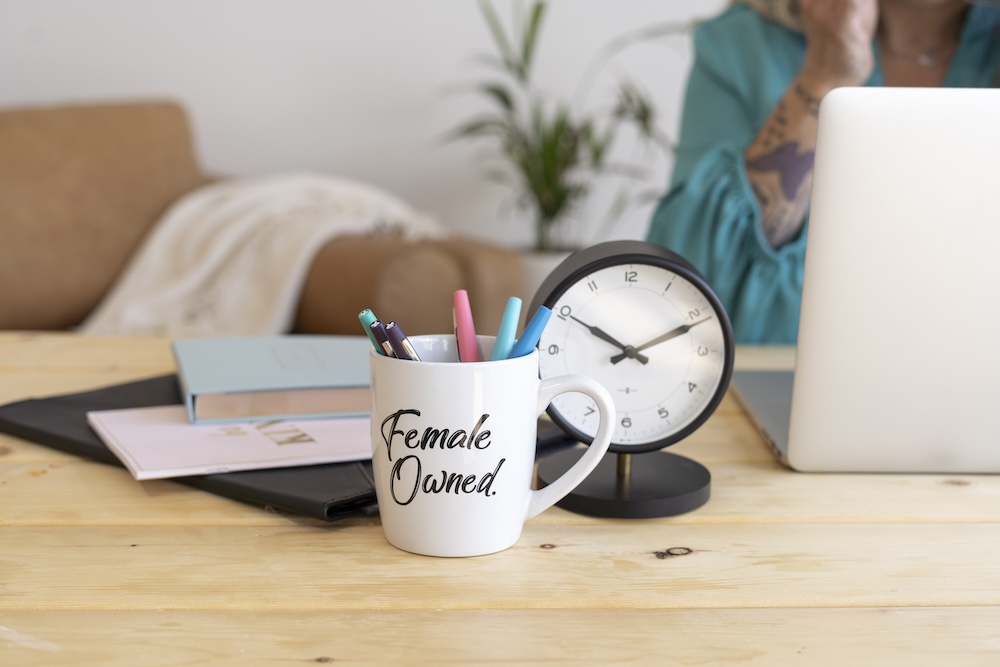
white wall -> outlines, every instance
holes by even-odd
[[[236,175],[310,169],[363,180],[385,188],[465,234],[518,246],[530,238],[527,224],[503,213],[506,191],[484,179],[480,168],[484,146],[440,142],[441,135],[483,108],[481,99],[451,92],[459,84],[478,81],[485,71],[473,62],[474,55],[493,51],[489,36],[474,0],[0,0],[0,107],[155,96],[183,100],[193,117],[203,164],[211,172]],[[626,31],[665,21],[682,23],[718,12],[726,0],[551,0],[535,71],[537,81],[563,100],[573,97],[585,68],[600,47]],[[607,72],[626,72],[657,100],[664,130],[674,136],[681,94],[690,59],[688,38],[682,36],[631,47]],[[637,239],[644,234],[650,209],[633,210],[611,236]],[[602,188],[580,215],[595,225],[607,202],[609,188]],[[610,100],[607,78],[596,84],[589,100],[594,105]],[[653,163],[653,183],[665,182],[669,160]],[[511,0],[494,0],[503,17],[510,16]]]

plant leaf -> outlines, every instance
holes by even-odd
[[[508,139],[510,135],[510,127],[502,119],[488,118],[482,118],[484,119],[474,120],[457,127],[446,135],[446,139],[450,141],[459,139],[486,136],[492,136],[499,137],[504,140]]]
[[[540,33],[541,24],[546,8],[545,2],[537,2],[533,5],[528,24],[528,26],[523,37],[521,56],[521,63],[523,70],[523,80],[527,80]]]
[[[513,96],[507,88],[501,84],[485,84],[478,87],[478,91],[489,97],[505,110],[510,113],[515,112],[515,105]]]
[[[510,43],[498,16],[489,0],[480,0],[479,4],[481,12],[487,24],[505,66],[511,71],[517,73],[518,71],[516,56]]]
[[[449,138],[485,141],[493,151],[485,156],[484,171],[489,180],[509,184],[514,204],[534,213],[537,247],[546,247],[575,221],[571,213],[589,193],[597,178],[620,178],[634,187],[620,190],[600,224],[608,228],[640,199],[635,192],[649,176],[641,167],[618,160],[613,154],[619,132],[629,127],[645,147],[660,147],[672,151],[671,141],[659,128],[655,106],[640,87],[628,81],[622,82],[612,102],[589,114],[584,108],[574,117],[571,106],[552,101],[532,86],[529,75],[540,46],[541,32],[547,10],[547,0],[514,0],[510,23],[501,22],[493,0],[478,0],[479,6],[496,47],[496,53],[476,58],[491,69],[487,78],[466,88],[489,99],[491,109],[454,130]],[[601,50],[585,74],[583,83],[591,83],[597,65],[605,65],[613,54],[632,43],[681,30],[667,24],[634,31],[615,40]]]

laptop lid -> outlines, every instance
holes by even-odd
[[[891,472],[999,472],[1000,468],[1000,165],[1000,90],[970,89],[842,88],[829,93],[821,104],[787,455],[788,463],[797,470]]]
[[[793,381],[793,370],[754,370],[738,369],[733,372],[730,386],[736,399],[742,406],[756,428],[779,461],[787,465],[787,451]]]

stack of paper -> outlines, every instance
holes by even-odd
[[[199,425],[190,423],[184,406],[175,405],[144,408],[88,412],[88,421],[107,446],[115,453],[138,480],[329,463],[363,460],[371,457],[369,422],[368,417],[290,421],[281,420]]]

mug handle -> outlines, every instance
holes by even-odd
[[[616,414],[612,397],[603,386],[591,378],[581,375],[565,375],[543,380],[540,385],[537,411],[540,415],[553,399],[560,394],[570,392],[579,392],[587,395],[597,403],[601,418],[599,427],[592,443],[585,454],[568,470],[561,476],[543,489],[531,491],[526,519],[534,517],[566,496],[594,470],[609,448]]]

